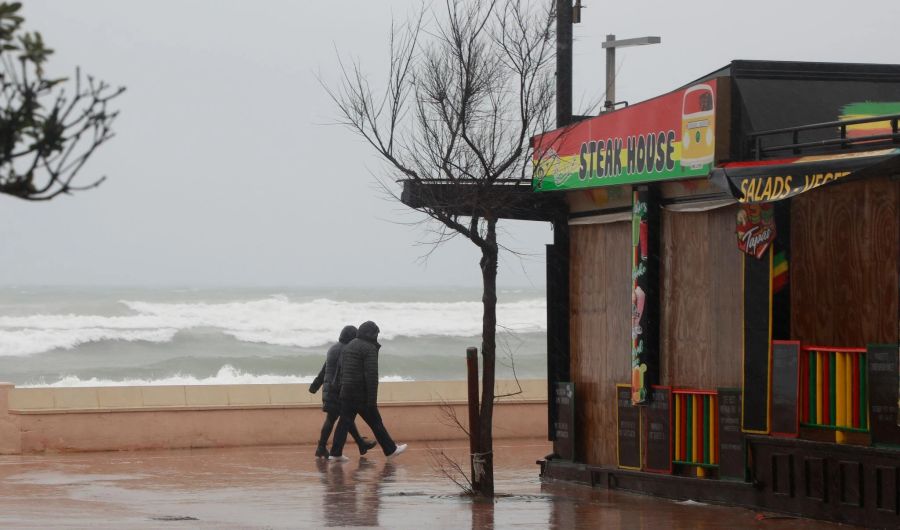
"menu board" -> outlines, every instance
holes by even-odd
[[[799,435],[798,387],[799,377],[798,368],[800,349],[800,341],[773,341],[772,347],[773,365],[772,373],[771,426],[772,435],[794,437]]]
[[[718,429],[719,451],[719,478],[724,479],[746,481],[746,453],[744,437],[741,427],[741,390],[732,388],[719,388],[718,393],[718,404],[719,422]]]
[[[574,458],[574,431],[575,427],[574,416],[574,383],[568,382],[559,382],[555,384],[554,400],[557,410],[556,420],[554,424],[555,437],[554,442],[554,448],[556,453],[563,459],[572,461]]]
[[[654,386],[653,385],[648,406],[644,409],[643,422],[643,431],[645,435],[644,460],[644,469],[647,471],[663,473],[671,473],[673,460],[671,427],[672,423],[672,395],[670,387]]]
[[[771,310],[770,306],[771,294],[771,284],[770,277],[772,249],[770,247],[761,260],[747,255],[743,255],[744,267],[744,305],[743,376],[742,427],[745,432],[760,434],[769,434],[769,371],[771,359]]]
[[[616,388],[617,404],[617,442],[618,464],[620,468],[639,470],[641,465],[640,436],[640,407],[632,405],[631,384],[617,384]]]
[[[867,349],[867,372],[872,442],[877,444],[900,445],[900,428],[898,426],[898,382],[900,375],[898,371],[898,345],[869,345]]]

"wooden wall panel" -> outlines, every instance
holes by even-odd
[[[741,255],[735,240],[736,206],[704,212],[675,212],[664,210],[662,219],[661,270],[662,329],[661,334],[661,382],[665,385],[700,388],[739,387],[741,382],[742,359],[741,352],[742,322],[741,299]]]
[[[827,345],[864,347],[868,343],[898,343],[898,256],[900,252],[900,182],[885,177],[826,186],[795,197],[791,208],[792,245],[790,269],[792,337],[805,343]]]
[[[630,382],[630,324],[631,291],[630,222],[613,223],[570,227],[570,302],[571,372],[576,391],[576,457],[578,461],[593,465],[616,465],[615,383]]]

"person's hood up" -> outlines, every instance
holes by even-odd
[[[378,327],[373,321],[367,321],[360,325],[358,332],[357,338],[368,341],[368,342],[377,343],[377,338],[380,331]]]
[[[340,334],[339,341],[340,343],[345,344],[349,343],[352,340],[357,337],[358,332],[356,327],[352,325],[346,325],[342,330]]]

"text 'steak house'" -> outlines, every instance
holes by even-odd
[[[727,67],[654,99],[585,119],[534,138],[535,168],[530,196],[534,211],[517,217],[554,221],[555,243],[548,248],[548,381],[551,390],[548,429],[556,454],[541,462],[542,476],[664,496],[744,505],[853,523],[895,528],[900,522],[900,432],[898,424],[898,357],[900,306],[900,65],[734,61]]]

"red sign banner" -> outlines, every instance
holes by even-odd
[[[536,191],[549,191],[652,182],[708,175],[714,161],[715,147],[716,79],[711,79],[693,85],[623,109],[610,112],[534,137],[534,170],[533,185]]]
[[[774,220],[774,209],[771,203],[742,205],[737,214],[737,234],[738,246],[741,251],[760,259],[776,237],[776,228]]]

